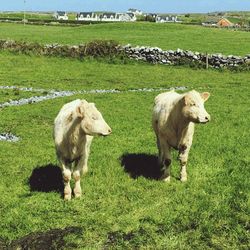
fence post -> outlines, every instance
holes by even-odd
[[[209,66],[208,61],[208,53],[206,51],[206,68],[207,70]]]

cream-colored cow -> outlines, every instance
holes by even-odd
[[[200,93],[194,90],[183,94],[179,94],[173,91],[163,93],[156,96],[153,112],[152,124],[157,138],[157,144],[159,152],[159,164],[163,167],[164,173],[161,178],[165,181],[170,181],[170,170],[171,158],[170,151],[172,147],[179,151],[179,157],[181,168],[180,176],[181,181],[186,181],[187,177],[186,166],[188,158],[188,154],[192,143],[195,123],[206,123],[210,120],[210,116],[206,111],[204,107],[204,102],[208,99],[210,95],[208,92]]]
[[[111,134],[111,129],[105,121],[102,116],[93,103],[89,103],[85,100],[78,99],[64,105],[58,114],[54,122],[54,137],[56,152],[62,171],[64,182],[64,200],[70,200],[72,191],[70,186],[71,174],[72,174],[75,181],[74,194],[76,198],[81,196],[80,176],[87,172],[88,168],[87,164],[89,155],[90,147],[94,135],[100,135],[105,136]]]

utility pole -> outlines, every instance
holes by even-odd
[[[24,7],[23,18],[23,22],[25,26],[26,18],[26,0],[24,0]]]

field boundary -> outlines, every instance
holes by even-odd
[[[175,50],[163,50],[157,47],[139,46],[133,47],[129,44],[123,46],[112,40],[96,40],[85,44],[75,45],[45,44],[22,42],[24,41],[4,40],[0,40],[0,50],[6,50],[17,53],[41,55],[44,56],[52,56],[67,57],[81,59],[90,57],[91,58],[105,58],[111,60],[115,58],[123,60],[126,58],[131,60],[142,61],[153,64],[172,65],[188,65],[197,68],[214,68],[219,69],[224,68],[233,69],[250,70],[250,54],[243,56],[230,55],[226,56],[220,53],[211,54],[179,49]]]
[[[71,96],[79,94],[113,94],[117,93],[136,92],[153,92],[171,90],[171,89],[178,90],[185,90],[188,88],[183,86],[178,87],[162,88],[142,88],[125,90],[111,89],[101,89],[83,90],[77,91],[63,90],[59,91],[57,90],[35,89],[31,87],[27,87],[7,86],[0,86],[0,89],[15,89],[28,92],[37,92],[48,93],[47,95],[41,96],[34,96],[27,98],[22,98],[18,100],[11,100],[7,102],[1,103],[0,104],[0,108],[4,108],[12,106],[21,106],[23,105],[36,103],[52,99]]]

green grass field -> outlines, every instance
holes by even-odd
[[[25,13],[25,18],[28,19],[42,19],[40,20],[47,19],[52,19],[53,17],[53,13],[41,13],[23,12],[1,12],[0,14],[0,18],[18,18],[23,19]]]
[[[149,46],[156,46],[166,50],[170,49],[174,50],[178,48],[201,52],[230,54],[237,55],[244,55],[248,54],[250,50],[249,39],[249,32],[228,30],[223,29],[205,28],[201,26],[197,26],[176,24],[165,24],[147,23],[118,23],[85,25],[77,27],[44,26],[28,25],[20,25],[0,23],[0,39],[10,39],[46,43],[75,44],[85,43],[97,39],[110,39],[115,40],[122,44],[127,44]]]
[[[122,93],[76,95],[18,107],[10,107],[1,109],[0,132],[10,132],[22,138],[18,143],[0,142],[1,163],[0,168],[1,177],[0,188],[0,247],[29,234],[54,232],[53,237],[54,242],[49,249],[248,249],[250,245],[249,228],[249,160],[249,72],[236,72],[212,70],[198,70],[182,67],[173,67],[138,63],[116,64],[89,59],[82,61],[70,59],[21,55],[0,51],[0,85],[66,90],[119,89]],[[185,86],[189,90],[208,91],[212,94],[205,107],[213,119],[208,125],[197,125],[188,163],[188,182],[184,184],[179,181],[179,166],[177,160],[177,153],[173,151],[172,176],[171,183],[164,183],[153,178],[157,152],[154,134],[151,125],[151,115],[154,97],[160,92],[128,92],[129,89],[167,87]],[[37,185],[50,188],[49,184],[60,189],[60,182],[52,136],[53,121],[62,105],[77,98],[83,98],[96,104],[113,131],[112,135],[106,138],[98,137],[94,139],[91,149],[88,174],[82,178],[83,198],[64,202],[59,191],[38,191]],[[23,27],[19,25],[0,25],[1,38],[21,39],[21,32],[28,29],[26,40],[47,42],[72,43],[80,43],[79,31],[84,28],[70,28],[53,27],[52,32],[47,34],[51,27]],[[173,40],[179,41],[176,46],[183,48],[182,44],[188,44],[195,50],[205,50],[202,37],[192,42],[192,34],[198,31],[196,27],[179,26],[188,39],[179,40],[180,33],[173,31]],[[240,54],[249,52],[249,44],[245,44],[244,39],[250,38],[248,33],[222,31],[233,40],[237,35],[241,46],[233,48],[231,43],[226,43],[223,48],[227,53]],[[121,42],[137,43],[146,45],[140,34],[130,30],[144,27],[142,24],[127,26],[121,24],[122,31]],[[153,39],[154,28],[146,23],[143,35],[153,45],[168,48],[168,42],[160,39],[165,34],[164,26],[154,26],[160,36]],[[87,26],[89,32],[85,40],[92,40],[95,33],[99,38],[106,33],[115,39],[114,25],[98,26]],[[40,182],[30,182],[36,170],[40,175]],[[68,234],[57,235],[55,229],[72,231]],[[209,44],[211,50],[219,50],[216,42]],[[39,36],[39,31],[44,28],[44,36]],[[211,36],[214,30],[205,29]],[[55,174],[55,179],[51,178],[51,173]],[[72,37],[79,38],[76,42]]]

